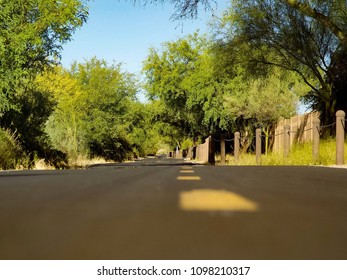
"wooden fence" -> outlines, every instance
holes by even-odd
[[[295,143],[313,142],[314,133],[313,129],[314,125],[314,121],[319,118],[319,114],[317,112],[313,112],[308,114],[300,115],[295,116],[289,119],[284,119],[279,121],[277,125],[275,130],[274,137],[273,151],[278,152],[282,151],[284,145],[285,133],[284,135],[285,127],[289,125],[290,136],[289,141],[290,147]]]
[[[277,152],[281,151],[286,158],[289,154],[292,143],[312,142],[312,155],[314,160],[317,160],[319,156],[319,148],[320,132],[321,128],[317,113],[312,113],[301,116],[297,116],[287,120],[283,120],[278,123],[275,132],[275,137],[273,151]],[[171,152],[169,156],[178,157],[184,157],[213,165],[215,164],[215,139],[211,137],[205,138],[205,143],[190,148],[186,151],[179,151]],[[336,114],[336,121],[334,124],[336,127],[336,165],[344,165],[344,145],[346,130],[345,126],[346,120],[346,115],[344,111],[338,111]],[[261,129],[257,129],[255,133],[255,145],[256,149],[255,158],[257,164],[261,164],[262,141],[263,137],[261,133]],[[235,161],[237,162],[239,156],[240,144],[240,133],[235,131],[233,140],[234,144],[234,153]],[[216,140],[221,142],[220,152],[221,152],[222,163],[225,163],[225,139]]]
[[[169,157],[178,158],[182,158],[193,159],[200,162],[205,163],[213,163],[214,161],[214,142],[211,136],[207,138],[206,138],[204,143],[198,145],[182,151],[182,150],[177,150],[169,153]]]

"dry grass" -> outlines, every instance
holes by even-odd
[[[14,134],[12,134],[8,131],[7,131],[0,129],[0,170],[3,169],[14,169],[23,164],[25,157],[20,147]]]
[[[273,166],[278,165],[316,165],[331,166],[336,164],[335,153],[336,145],[334,140],[322,140],[320,143],[319,156],[318,160],[314,161],[312,155],[312,143],[307,143],[293,146],[288,157],[284,157],[282,153],[270,153],[267,155],[262,154],[261,159],[261,165],[269,165]],[[256,161],[255,154],[241,154],[238,162],[236,162],[234,157],[230,155],[226,155],[226,161],[228,165],[256,165]],[[347,141],[345,144],[345,161],[347,164]],[[220,161],[220,156],[216,157],[217,165]]]
[[[69,164],[69,168],[73,169],[77,169],[84,168],[91,165],[99,164],[114,163],[101,158],[93,158],[91,159],[87,157],[83,156],[79,156],[78,158],[73,161],[72,160]],[[56,169],[52,166],[48,164],[42,159],[41,159],[37,161],[36,161],[33,169],[38,170],[53,170]]]
[[[37,160],[34,165],[33,170],[54,170],[55,168],[47,163],[46,164],[44,159],[39,159],[41,160]]]
[[[80,156],[75,162],[71,163],[72,166],[79,168],[88,166],[96,164],[102,164],[111,163],[115,163],[112,161],[108,161],[103,158],[92,158],[84,157]]]

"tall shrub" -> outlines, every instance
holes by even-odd
[[[12,169],[16,167],[20,160],[21,154],[21,149],[14,136],[7,131],[0,129],[0,169]]]

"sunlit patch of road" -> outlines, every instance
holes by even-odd
[[[217,189],[196,189],[189,191],[184,191],[179,194],[179,209],[186,211],[242,211],[253,212],[259,209],[258,205],[254,202],[235,193],[229,191]]]
[[[258,210],[259,206],[254,202],[244,197],[233,192],[222,189],[214,188],[203,188],[195,189],[187,191],[181,191],[179,194],[179,209],[186,211],[240,211],[253,212]],[[178,176],[177,179],[179,181],[200,181],[203,179],[199,176],[192,176],[195,172],[192,167],[187,168],[186,166],[182,166],[179,173],[184,176]]]

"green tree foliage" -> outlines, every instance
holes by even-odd
[[[142,119],[142,110],[136,111],[135,95],[137,90],[136,82],[133,76],[121,70],[121,65],[109,65],[106,61],[93,58],[83,63],[74,63],[69,71],[58,67],[53,71],[49,71],[37,78],[40,88],[45,88],[51,93],[57,105],[47,124],[47,131],[55,148],[67,154],[72,164],[81,156],[96,156],[111,160],[122,160],[132,155],[134,142],[131,138],[136,121]]]
[[[49,92],[45,90],[39,90],[34,83],[32,84],[21,91],[17,91],[16,95],[13,100],[17,109],[11,109],[5,112],[0,119],[0,126],[5,128],[15,134],[17,139],[25,153],[27,154],[31,162],[29,165],[33,164],[33,160],[37,156],[41,158],[50,158],[51,153],[49,140],[47,135],[44,130],[45,128],[45,124],[49,116],[53,112],[54,102],[51,98]]]
[[[231,129],[242,131],[244,135],[252,136],[254,130],[258,127],[263,127],[268,140],[270,129],[280,118],[290,117],[297,111],[298,97],[308,90],[308,87],[299,82],[299,75],[273,67],[264,72],[263,68],[251,68],[248,59],[251,49],[241,48],[237,49],[233,47],[229,49],[230,45],[223,42],[212,43],[204,37],[195,34],[174,42],[166,43],[161,51],[151,49],[150,54],[144,66],[147,82],[146,86],[150,99],[157,103],[157,120],[162,121],[159,133],[172,139],[171,146],[185,146],[192,141],[197,142],[212,133],[216,137],[222,134],[230,134]],[[244,143],[246,149],[250,143]]]
[[[56,105],[46,124],[45,130],[49,136],[53,146],[58,150],[67,154],[72,163],[76,161],[79,155],[87,155],[87,146],[85,138],[85,134],[83,124],[83,120],[84,106],[87,101],[86,97],[77,80],[73,78],[69,72],[61,67],[57,67],[53,69],[45,72],[36,78],[37,87],[41,90],[44,89],[49,92],[51,97]]]
[[[285,0],[283,1],[301,13],[317,21],[323,25],[331,31],[346,48],[347,44],[347,24],[346,20],[347,4],[345,0],[325,1],[320,0],[316,1],[309,1]]]
[[[87,18],[87,9],[83,1],[75,0],[64,0],[60,1],[52,0],[1,0],[0,3],[0,108],[0,116],[5,111],[15,106],[13,98],[17,91],[17,89],[27,82],[29,78],[34,76],[46,66],[54,63],[59,56],[63,44],[71,39],[73,32],[85,22]]]
[[[148,57],[144,64],[144,72],[147,79],[146,87],[150,100],[159,100],[160,109],[158,113],[162,122],[168,125],[163,131],[166,135],[170,135],[178,144],[187,137],[196,140],[200,137],[215,133],[223,129],[227,129],[228,124],[223,113],[220,84],[214,73],[213,55],[210,52],[210,44],[207,39],[197,34],[194,34],[185,38],[163,44],[163,49],[159,51],[152,48]]]
[[[326,27],[339,39],[342,44],[347,45],[347,27],[345,19],[347,7],[346,1],[342,0],[331,1],[319,0],[311,1],[313,0],[280,0],[276,2],[284,3],[304,15],[313,19]],[[212,0],[169,0],[171,1],[164,0],[152,0],[151,3],[162,2],[169,2],[175,5],[176,11],[172,18],[179,19],[196,18],[198,15],[199,8],[202,7],[206,10],[211,10],[212,12],[218,1]],[[150,1],[143,1],[146,3]]]
[[[344,109],[345,104],[337,101],[343,98],[337,97],[333,89],[335,77],[331,66],[340,59],[341,44],[339,40],[328,26],[294,8],[285,1],[269,1],[265,0],[249,1],[241,1],[235,0],[228,14],[224,19],[224,29],[221,44],[229,45],[228,49],[239,50],[245,49],[252,50],[248,55],[250,61],[263,65],[271,65],[283,68],[297,73],[310,88],[305,100],[312,108],[321,112],[321,119],[324,124],[332,123],[337,109]],[[332,1],[319,1],[319,11],[330,15],[333,11]],[[343,22],[345,17],[340,17]]]
[[[133,75],[122,71],[121,65],[109,64],[105,61],[94,58],[83,63],[74,63],[69,71],[59,66],[36,77],[37,88],[49,92],[55,104],[54,110],[46,124],[46,131],[50,138],[54,148],[67,154],[71,165],[77,164],[78,159],[89,157],[102,157],[106,159],[119,161],[129,158],[150,154],[154,154],[170,140],[166,137],[161,136],[162,122],[156,119],[158,110],[157,102],[145,104],[136,101],[137,83]]]
[[[83,92],[85,93],[86,102],[84,104],[84,109],[83,120],[85,124],[86,134],[87,140],[90,146],[90,149],[93,155],[105,157],[106,159],[121,160],[125,158],[132,149],[130,144],[127,140],[126,122],[125,117],[130,103],[135,97],[137,89],[134,76],[121,70],[121,65],[108,65],[106,61],[94,58],[84,63],[72,65],[71,74],[79,83]]]
[[[154,101],[150,103],[141,103],[136,101],[129,104],[129,108],[125,116],[126,122],[126,129],[128,137],[128,141],[132,144],[133,150],[135,156],[140,156],[151,155],[155,154],[167,144],[171,140],[163,131],[165,124],[161,120],[157,118],[160,114],[158,114],[158,110],[160,110],[158,106],[158,101]],[[165,134],[167,136],[162,136]]]
[[[75,0],[64,0],[60,1],[50,0],[0,0],[0,127],[14,133],[23,150],[32,161],[37,156],[49,159],[54,157],[48,138],[44,131],[45,123],[53,110],[54,104],[45,88],[37,88],[34,81],[36,76],[46,68],[58,62],[60,52],[64,43],[70,40],[75,30],[85,22],[88,14],[86,6],[83,1]]]
[[[265,75],[260,78],[253,78],[243,69],[239,68],[238,72],[227,87],[229,91],[225,96],[225,107],[230,114],[230,118],[234,120],[237,128],[244,136],[248,135],[252,136],[256,128],[262,128],[266,138],[265,144],[266,154],[269,146],[269,138],[271,130],[278,121],[282,118],[290,118],[296,113],[298,105],[299,97],[307,90],[307,86],[302,86],[298,76],[293,73],[287,72],[280,68],[274,68]],[[248,140],[243,145],[250,144]]]

